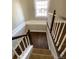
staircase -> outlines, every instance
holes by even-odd
[[[52,22],[54,24],[51,24],[50,28],[47,22],[46,35],[45,34],[43,38],[42,32],[41,35],[37,35],[37,33],[35,34],[31,33],[29,29],[28,32],[26,34],[18,36],[12,37],[12,43],[14,43],[12,47],[12,59],[29,59],[27,58],[32,59],[66,59],[66,21],[58,21],[58,17],[57,20],[56,20]],[[55,16],[55,12],[54,12],[52,21],[53,20],[54,20]],[[50,51],[47,49],[47,45],[50,49]],[[45,40],[45,39],[47,38],[47,44]],[[51,53],[49,52],[51,51]]]
[[[49,50],[48,49],[44,49],[34,48],[33,49],[32,53],[29,59],[54,59]]]

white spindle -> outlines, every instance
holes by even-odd
[[[55,38],[54,37],[55,35],[53,29],[52,32],[52,36],[54,40]]]
[[[59,36],[58,40],[56,44],[56,46],[58,46],[61,36],[65,27],[65,24],[64,24]]]
[[[55,37],[55,26],[56,26],[54,22],[53,30],[54,28],[53,34],[54,32],[54,39]]]
[[[22,42],[25,49],[26,48],[24,42],[22,38]]]
[[[14,53],[17,57],[18,59],[20,57],[16,51],[14,49],[13,51]]]
[[[66,38],[66,35],[65,35],[58,49],[59,52],[60,50],[61,49],[64,42]]]
[[[18,40],[18,45],[21,51],[22,52],[23,52],[21,47],[20,44],[23,38],[24,37],[20,38],[19,42]]]
[[[58,24],[57,22],[56,30],[55,37],[56,37],[58,25]]]
[[[58,28],[57,34],[54,42],[56,42],[58,35],[61,25],[61,22]]]
[[[53,23],[52,31],[51,35],[52,33],[54,39],[54,30],[55,32],[54,27],[55,24]]]
[[[19,43],[19,47],[21,51],[22,52],[23,52],[21,47]]]
[[[54,26],[54,32],[53,30],[54,35],[54,39],[55,39],[56,27],[56,22]]]
[[[29,45],[30,45],[30,41],[28,36],[27,35]]]
[[[65,54],[66,50],[66,48],[61,52],[60,57],[61,57]]]
[[[28,47],[28,45],[27,38],[25,36],[26,43]]]
[[[55,33],[56,35],[56,30],[57,24],[55,22]]]

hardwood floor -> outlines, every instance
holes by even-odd
[[[48,45],[46,35],[46,33],[42,32],[31,32],[32,41],[34,48],[41,48],[48,49]]]

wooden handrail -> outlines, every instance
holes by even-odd
[[[15,40],[22,37],[27,36],[27,34],[23,35],[21,35],[13,37],[12,36],[12,40]]]
[[[56,10],[54,10],[54,11],[51,24],[50,33],[51,33],[54,21],[56,13]]]
[[[28,30],[28,32],[26,34],[13,37],[12,36],[12,40],[15,40],[19,38],[28,36],[30,41],[31,46],[33,43],[32,42],[31,33],[30,35],[30,30]]]
[[[29,31],[25,34],[12,37],[12,41],[13,40],[23,37],[27,36],[30,32],[30,30],[27,30]]]

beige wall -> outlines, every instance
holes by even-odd
[[[38,17],[40,18],[35,17],[35,13],[34,0],[11,0],[13,1],[12,4],[12,29],[14,29],[19,25],[27,20],[47,20],[47,18],[49,22],[51,19],[52,18],[48,16],[48,18],[42,17]],[[57,14],[58,15],[62,17],[66,18],[66,0],[49,0],[49,7],[48,12],[53,12],[54,8],[56,10]],[[18,9],[19,12],[17,12]],[[15,6],[18,5],[20,6]]]
[[[44,20],[47,19],[47,18],[44,17],[39,17],[39,18],[35,17],[35,6],[34,6],[34,0],[12,0],[12,30],[14,30],[17,27],[24,22],[28,20]],[[26,30],[24,31],[24,29],[26,29],[26,28],[21,29],[19,32],[20,32],[20,34],[23,34]],[[18,11],[17,11],[18,10]],[[23,31],[24,31],[24,32]],[[17,35],[18,35],[18,34]]]
[[[54,8],[56,11],[57,15],[61,16],[66,18],[66,0],[50,0],[49,3],[49,12],[53,12]]]
[[[23,8],[24,14],[25,15],[27,20],[46,20],[48,18],[44,17],[35,17],[35,5],[34,0],[20,0],[20,4],[21,3]]]
[[[27,20],[47,20],[47,18],[45,17],[35,17],[35,9],[34,0],[20,0],[22,5],[24,8],[23,9],[25,10],[24,13],[27,14],[27,18],[26,16]],[[57,12],[57,16],[58,15],[62,17],[65,17],[66,19],[66,0],[49,0],[49,7],[48,12],[53,12],[54,8]],[[26,8],[25,9],[25,7],[26,7]]]
[[[34,0],[17,0],[20,2],[23,12],[25,19],[26,20],[47,20],[47,18],[43,17],[35,17],[35,7]],[[49,0],[49,12],[53,12],[54,9],[56,9],[58,15],[64,17],[66,17],[66,0]]]
[[[23,12],[21,6],[21,5],[18,0],[13,0],[12,5],[12,29],[14,29],[19,25],[24,22],[24,17]]]
[[[24,0],[20,0],[20,3],[22,7],[25,18],[25,22],[26,20],[30,20],[31,16],[32,15],[34,11],[32,11],[33,9],[33,5],[32,4],[34,3],[32,1],[34,0]],[[32,2],[32,3],[30,3],[30,1]]]
[[[22,5],[19,0],[12,0],[12,35],[14,33],[17,32],[16,34],[18,35],[24,34],[26,32],[26,28],[19,25],[23,24],[25,22],[26,19],[23,11]],[[19,32],[17,32],[20,28],[21,27],[21,30]],[[18,26],[20,26],[18,29],[17,28]],[[14,34],[13,36],[15,36]],[[16,30],[17,29],[17,30]]]
[[[48,11],[49,13],[53,13],[54,10],[56,10],[56,15],[59,17],[56,17],[55,21],[57,18],[61,21],[62,20],[66,20],[66,0],[49,0],[49,6]],[[49,27],[50,27],[52,19],[52,15],[48,15],[48,21],[47,19],[48,23]]]

